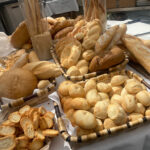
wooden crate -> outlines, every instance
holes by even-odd
[[[135,7],[136,3],[136,0],[129,0],[131,1],[127,0],[106,0],[107,4],[107,8],[109,9],[118,8],[122,8]]]

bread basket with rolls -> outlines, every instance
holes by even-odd
[[[25,149],[32,150],[50,150],[51,142],[54,137],[58,136],[59,132],[59,131],[55,129],[56,127],[54,119],[54,114],[48,110],[44,109],[46,108],[42,106],[36,107],[31,107],[30,105],[26,105],[24,106],[13,110],[13,112],[9,113],[7,119],[0,122],[0,149],[3,150],[21,150]]]
[[[105,73],[115,70],[124,69],[124,68],[128,62],[128,59],[125,51],[124,51],[117,45],[123,41],[121,41],[127,30],[127,26],[124,24],[114,26],[106,29],[105,19],[106,21],[106,11],[99,1],[100,0],[90,0],[89,5],[86,0],[85,0],[84,9],[84,17],[79,16],[75,19],[66,19],[55,25],[51,29],[54,40],[54,47],[51,48],[51,54],[56,64],[60,65],[63,74],[65,78],[74,81],[80,81]],[[72,25],[68,23],[73,21]],[[93,12],[91,10],[94,8]]]
[[[65,141],[72,143],[79,143],[86,142],[90,140],[94,140],[108,136],[123,130],[129,130],[129,128],[138,127],[138,125],[150,121],[150,85],[146,81],[136,74],[130,71],[123,70],[119,71],[112,72],[108,74],[104,74],[87,80],[74,83],[68,80],[61,83],[57,91],[59,96],[61,106],[56,102],[53,103],[55,108],[58,124],[58,128],[61,135]],[[69,120],[69,123],[65,123],[64,118]]]
[[[35,52],[33,51],[17,50],[8,56],[4,58],[2,58],[0,70],[0,88],[1,108],[2,110],[6,110],[7,108],[11,108],[16,107],[19,105],[23,105],[27,104],[34,105],[40,103],[41,103],[47,100],[47,96],[54,91],[55,87],[55,77],[57,77],[62,74],[59,68],[55,63],[48,61],[40,61]]]

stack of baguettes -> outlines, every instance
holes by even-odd
[[[106,16],[106,12],[104,8],[99,4],[98,0],[93,1],[91,0],[89,4],[85,0],[84,16],[79,16],[75,19],[67,19],[64,17],[55,18],[49,17],[42,21],[48,21],[49,29],[53,38],[55,45],[55,51],[58,58],[60,62],[61,66],[67,69],[67,74],[70,76],[76,76],[83,75],[90,72],[100,71],[106,69],[110,68],[112,66],[119,64],[123,61],[125,57],[123,52],[125,51],[130,56],[131,60],[142,65],[149,74],[150,72],[150,66],[149,62],[150,58],[150,40],[146,41],[130,35],[126,35],[127,28],[125,24],[119,25],[114,26],[106,30],[104,30]],[[21,48],[30,49],[32,46],[28,32],[24,21],[16,30],[11,37],[11,41],[15,48]]]

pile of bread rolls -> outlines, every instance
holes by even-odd
[[[40,61],[35,52],[33,51],[32,51],[28,53],[24,50],[20,50],[8,57],[5,61],[3,65],[6,65],[4,69],[0,71],[1,72],[0,79],[0,97],[4,97],[12,99],[15,99],[28,96],[32,94],[35,88],[36,89],[37,88],[41,90],[46,88],[51,85],[50,80],[61,75],[61,71],[59,67],[54,63],[47,61]]]
[[[123,75],[116,75],[109,79],[103,81],[94,79],[90,79],[85,82],[78,83],[74,83],[70,81],[65,81],[60,84],[58,91],[60,98],[61,103],[65,114],[67,118],[69,118],[73,126],[77,126],[77,135],[85,135],[94,132],[100,131],[104,129],[107,129],[125,124],[129,121],[134,121],[145,116],[150,116],[150,93],[148,92],[146,87],[135,78],[130,78],[125,74]]]

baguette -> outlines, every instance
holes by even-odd
[[[0,150],[13,150],[15,148],[16,144],[14,136],[7,136],[5,137],[1,137],[0,140]]]
[[[95,50],[96,54],[100,55],[98,56],[103,56],[104,55],[104,51],[107,47],[108,45],[111,41],[116,33],[117,30],[119,26],[114,26],[112,27],[106,31],[103,35],[101,35],[97,41],[95,46]]]
[[[104,58],[100,58],[99,56],[95,56],[92,60],[90,64],[89,69],[91,72],[95,72],[96,71],[108,69],[110,67],[116,65],[120,63],[124,60],[125,57],[123,52],[120,48],[116,47],[115,47],[109,52],[107,52],[109,53],[105,55]]]
[[[117,44],[118,44],[118,42],[122,39],[125,34],[127,30],[127,25],[125,24],[121,24],[117,30],[117,31],[113,38],[111,42],[107,48],[107,50],[109,50],[114,46]]]
[[[149,64],[150,60],[150,48],[146,47],[143,43],[135,39],[130,37],[131,38],[127,37],[125,37],[124,36],[123,41],[125,45],[132,54],[136,59],[138,62],[138,63],[142,65],[149,74],[150,72],[150,62]]]

